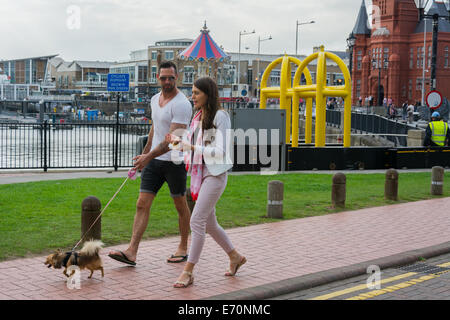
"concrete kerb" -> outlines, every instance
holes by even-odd
[[[450,253],[450,242],[446,242],[441,244],[420,249],[413,250],[406,252],[364,262],[343,267],[336,268],[315,273],[297,277],[291,278],[268,284],[227,293],[206,298],[205,300],[262,300],[272,298],[297,291],[304,290],[337,281],[343,280],[357,276],[367,274],[367,268],[372,265],[378,266],[381,270],[411,264],[417,262],[421,257],[426,259],[444,254]]]

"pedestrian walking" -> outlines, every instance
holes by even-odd
[[[402,106],[402,120],[405,120],[407,116],[407,113],[408,101],[405,101]]]
[[[408,104],[407,111],[406,109],[408,119],[408,123],[412,123],[414,120],[414,105],[410,104],[409,106]]]
[[[232,166],[230,155],[230,139],[226,133],[232,128],[228,113],[219,107],[218,100],[218,89],[216,83],[211,78],[205,77],[195,81],[192,91],[192,98],[194,105],[195,114],[190,126],[190,130],[185,138],[181,140],[173,135],[166,135],[166,141],[181,147],[185,152],[186,166],[191,175],[191,194],[196,203],[192,213],[190,225],[192,236],[189,257],[184,269],[174,285],[175,288],[186,288],[194,282],[193,270],[199,260],[202,249],[204,245],[206,232],[217,242],[228,255],[230,262],[229,270],[224,275],[229,276],[234,276],[240,267],[246,262],[246,258],[237,252],[224,230],[217,222],[215,206],[224,191],[227,184],[227,172]]]
[[[187,245],[189,230],[190,211],[185,197],[186,189],[187,174],[184,164],[177,164],[172,161],[172,155],[165,139],[165,135],[179,129],[186,129],[189,124],[192,114],[192,106],[184,94],[177,89],[176,82],[178,78],[176,65],[172,62],[167,61],[160,64],[158,76],[162,89],[159,93],[152,97],[151,102],[152,127],[149,133],[147,143],[143,150],[142,154],[134,158],[135,169],[142,170],[140,190],[137,202],[132,234],[128,249],[124,251],[115,250],[108,253],[111,258],[130,265],[136,265],[136,258],[139,244],[147,227],[151,208],[153,201],[163,184],[167,182],[174,204],[179,216],[179,227],[181,238],[179,245],[175,253],[168,258],[167,262],[176,263],[186,261],[187,257]]]

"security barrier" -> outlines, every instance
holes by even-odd
[[[315,147],[325,147],[326,119],[326,97],[342,97],[344,101],[344,147],[350,147],[351,143],[351,80],[349,70],[343,61],[336,55],[329,52],[325,52],[324,46],[320,46],[320,51],[313,54],[308,57],[302,62],[298,59],[286,55],[275,60],[266,68],[261,81],[261,96],[260,109],[266,109],[266,103],[268,98],[280,98],[280,108],[286,110],[286,144],[292,143],[292,147],[298,147],[299,100],[302,98],[306,99],[306,116],[305,139],[305,144],[311,144],[312,138],[312,113],[313,99],[315,99],[316,105]],[[326,86],[326,59],[334,61],[339,67],[343,73],[344,77],[344,85],[338,86]],[[267,87],[268,80],[273,69],[281,63],[281,70],[280,87]],[[316,84],[312,83],[311,75],[307,67],[313,60],[317,60],[316,80]],[[298,65],[293,81],[291,81],[291,63]],[[300,83],[302,73],[305,77],[306,85]]]

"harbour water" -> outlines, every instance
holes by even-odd
[[[0,169],[13,168],[19,169],[48,167],[52,168],[79,168],[102,167],[113,167],[116,153],[116,124],[98,124],[93,123],[79,124],[50,124],[46,126],[28,121],[22,121],[18,123],[0,121]],[[150,125],[122,124],[118,140],[118,159],[117,163],[119,167],[132,166],[132,159],[138,152],[138,143],[141,136],[150,129]],[[139,126],[138,130],[130,130],[130,126]],[[13,117],[9,117],[10,120],[20,120]]]

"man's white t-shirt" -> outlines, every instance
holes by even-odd
[[[168,134],[172,123],[183,124],[189,127],[192,114],[192,105],[181,91],[170,101],[162,108],[159,103],[161,92],[152,97],[151,101],[152,123],[154,130],[151,150],[157,147],[160,143],[164,141],[166,134]],[[181,153],[178,151],[172,150],[154,159],[166,161],[172,161],[171,152]]]

